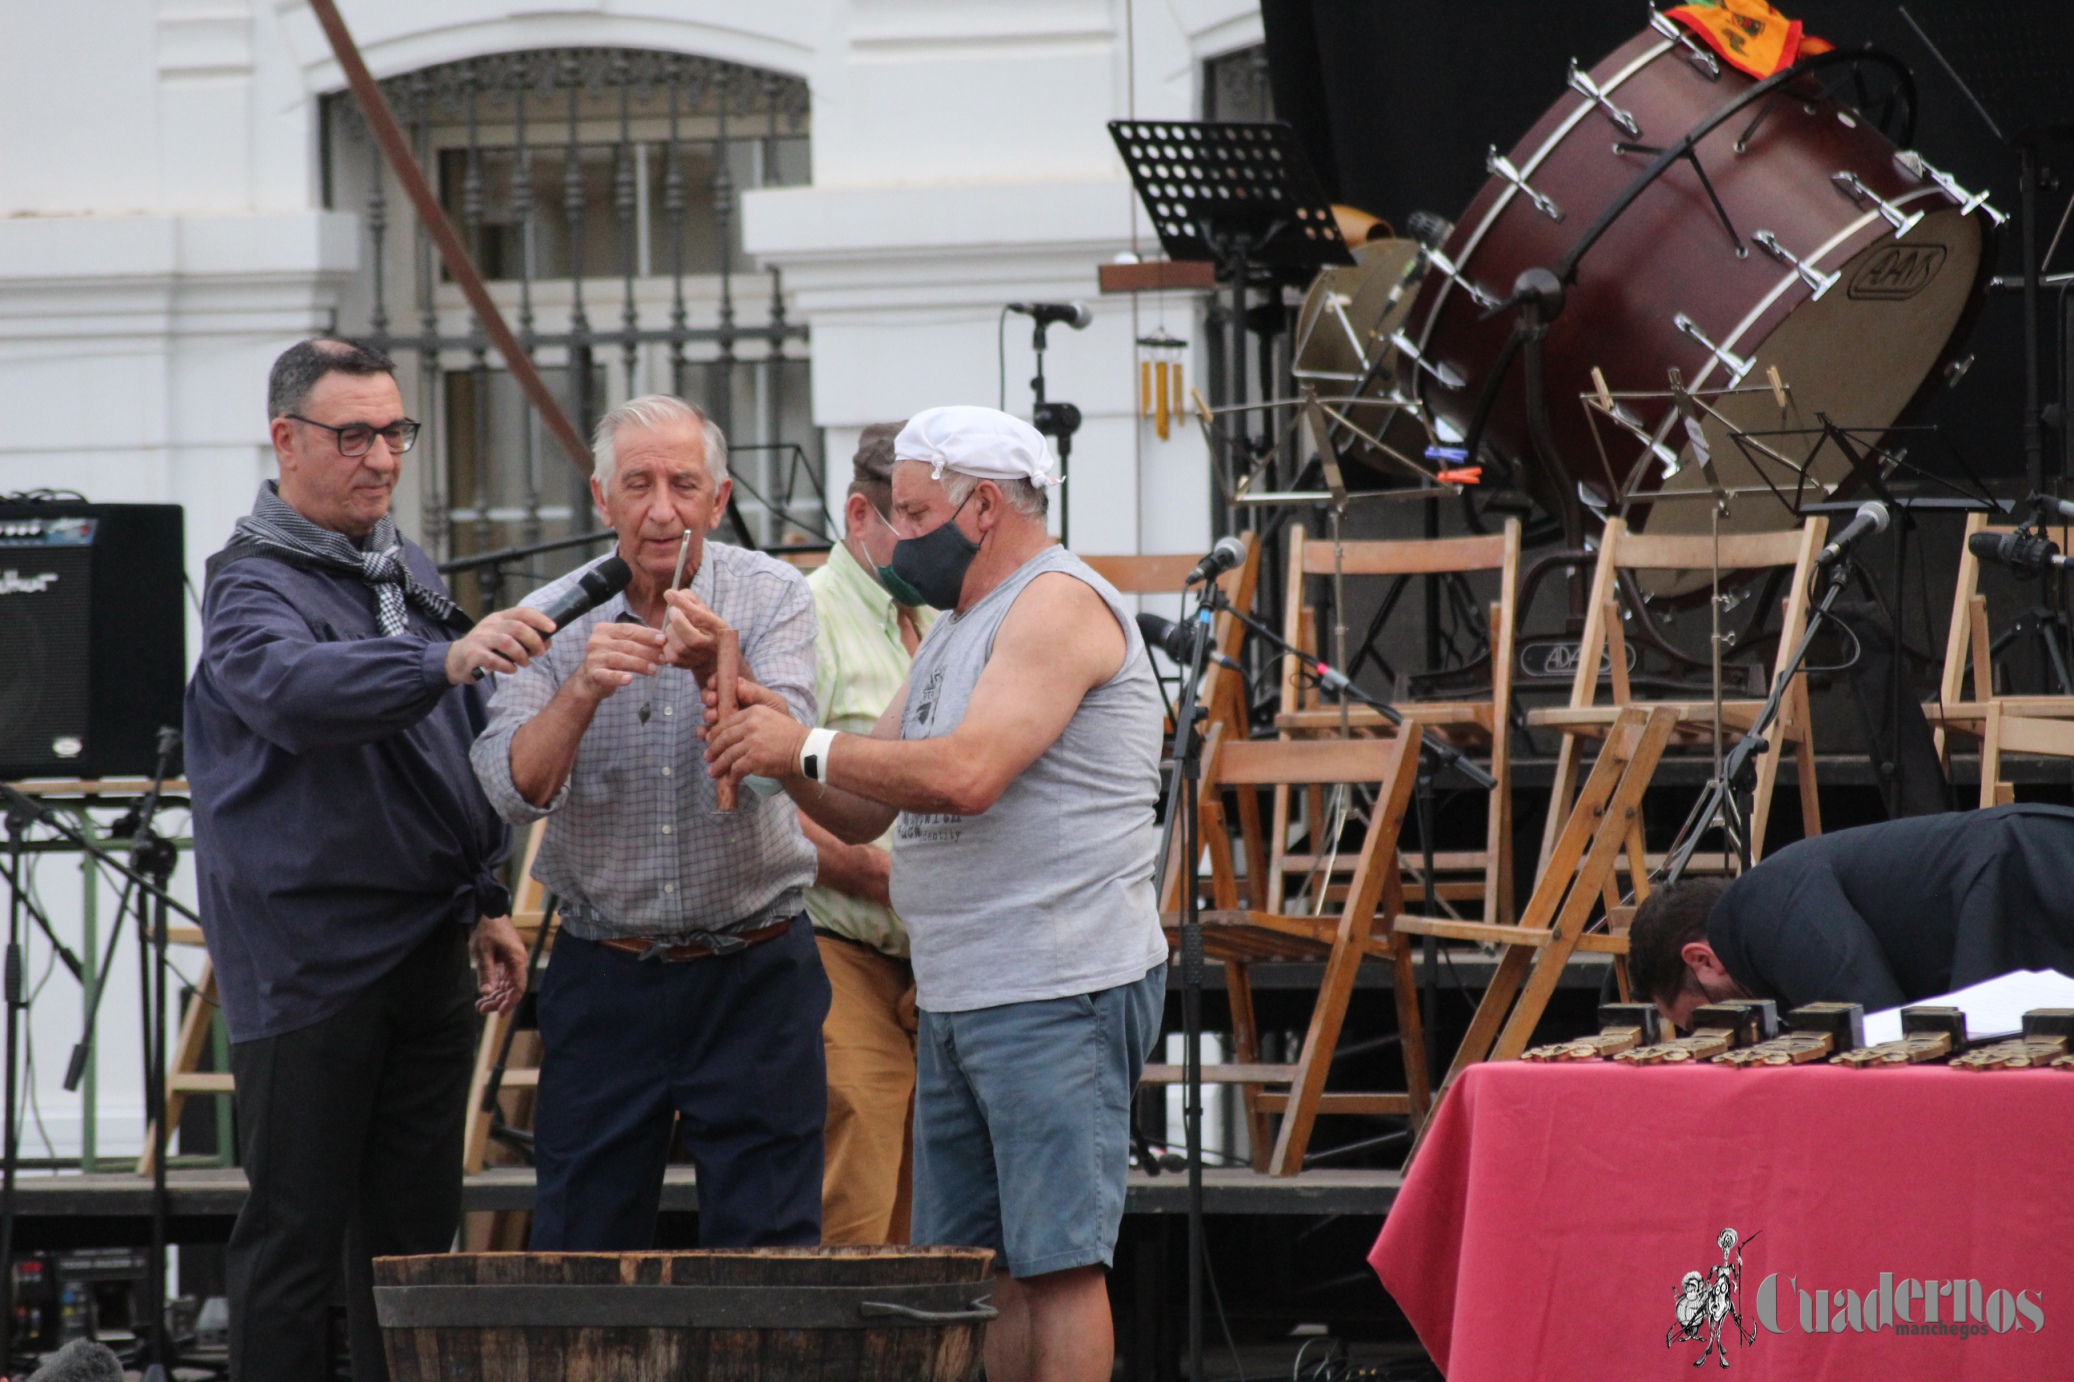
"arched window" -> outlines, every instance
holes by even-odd
[[[740,252],[739,193],[750,188],[805,183],[810,174],[808,89],[801,79],[706,58],[628,49],[551,49],[466,59],[390,78],[382,88],[504,314],[581,431],[617,401],[643,392],[673,392],[706,406],[730,437],[739,513],[716,536],[766,546],[826,539],[818,435],[810,423],[807,330],[790,319],[780,275],[755,271]],[[433,551],[446,558],[578,535],[595,527],[585,486],[501,367],[346,94],[326,99],[325,204],[363,213],[363,270],[342,296],[337,327],[397,353],[410,408],[426,423],[414,493],[398,502]],[[517,590],[463,577],[456,593],[486,608],[598,551],[594,545],[533,558],[512,568]]]

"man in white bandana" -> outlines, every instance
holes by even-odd
[[[1104,1276],[1122,1219],[1131,1097],[1161,1024],[1167,963],[1152,884],[1162,705],[1135,621],[1112,586],[1048,537],[1044,522],[1050,478],[1044,440],[1026,423],[990,408],[945,406],[915,415],[895,441],[892,571],[945,615],[920,645],[907,681],[869,736],[811,729],[795,720],[784,700],[744,680],[737,692],[743,710],[708,736],[714,774],[778,778],[807,814],[843,840],[862,844],[895,825],[890,897],[909,929],[920,1017],[912,1240],[994,1248],[1000,1277],[985,1352],[990,1382],[1096,1382],[1111,1375],[1114,1349]]]

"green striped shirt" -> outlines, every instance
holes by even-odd
[[[906,678],[911,660],[900,638],[896,603],[840,542],[825,565],[807,576],[818,618],[816,687],[821,727],[868,735]],[[806,906],[813,925],[895,956],[908,955],[908,937],[899,917],[889,908],[819,886],[806,893]],[[936,611],[918,608],[913,617],[919,631],[927,632]],[[890,849],[890,832],[878,845]]]

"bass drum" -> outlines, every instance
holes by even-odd
[[[1420,417],[1410,378],[1400,378],[1401,355],[1392,341],[1410,314],[1426,265],[1418,243],[1410,239],[1376,238],[1354,247],[1355,265],[1323,268],[1306,292],[1296,320],[1293,373],[1299,383],[1307,383],[1366,435],[1340,437],[1343,459],[1374,470],[1377,482],[1416,483],[1415,469],[1432,468],[1423,455],[1432,438]]]
[[[1805,78],[1754,100],[1695,143],[1696,161],[1675,161],[1616,215],[1583,255],[1545,342],[1546,395],[1554,443],[1568,475],[1550,474],[1531,445],[1518,363],[1494,392],[1483,444],[1517,468],[1534,499],[1554,514],[1573,502],[1655,534],[1711,532],[1710,487],[1668,396],[1619,403],[1631,426],[1586,409],[1596,366],[1612,391],[1665,393],[1671,368],[1696,392],[1739,385],[1752,391],[1710,400],[1719,413],[1784,459],[1754,458],[1712,417],[1702,427],[1720,484],[1732,494],[1721,532],[1757,532],[1799,525],[1789,504],[1822,499],[1852,483],[1851,465],[1834,444],[1818,448],[1824,417],[1869,443],[1927,397],[1976,312],[1992,264],[1989,211],[1898,148],[1868,120]],[[1419,370],[1421,394],[1443,438],[1464,438],[1515,321],[1511,310],[1489,313],[1528,268],[1556,268],[1656,160],[1756,85],[1734,69],[1707,71],[1690,44],[1653,28],[1573,80],[1564,96],[1495,169],[1454,229],[1412,312],[1412,337],[1432,369]],[[1775,368],[1787,396],[1782,410],[1769,383]]]

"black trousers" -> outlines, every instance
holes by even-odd
[[[241,1155],[251,1190],[228,1243],[231,1375],[238,1382],[316,1382],[327,1377],[327,1316],[343,1275],[354,1382],[387,1382],[388,1373],[372,1311],[370,1260],[373,1256],[441,1252],[450,1249],[460,1220],[465,1108],[476,1025],[465,928],[444,926],[343,1011],[304,1029],[231,1046]]]
[[[801,913],[784,935],[734,954],[675,964],[652,962],[564,932],[558,939],[537,1000],[544,1050],[535,1116],[538,1192],[530,1245],[534,1251],[632,1251],[653,1246],[674,1118],[696,1167],[701,1248],[812,1245],[820,1242],[826,1091],[823,1027],[831,991],[808,919]]]

